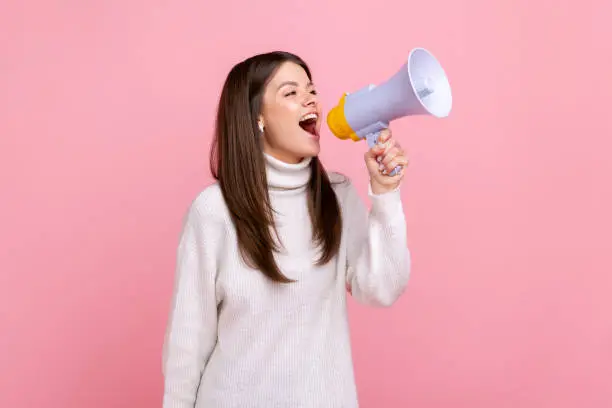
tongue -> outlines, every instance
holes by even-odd
[[[307,120],[299,124],[304,130],[313,135],[316,135],[316,121]]]

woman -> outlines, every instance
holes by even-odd
[[[229,73],[220,97],[214,146],[211,152],[211,169],[217,182],[202,191],[188,210],[179,246],[175,287],[164,347],[163,367],[165,379],[163,406],[167,408],[189,407],[236,408],[358,407],[346,312],[347,291],[364,305],[390,306],[400,296],[408,280],[410,264],[404,215],[398,187],[403,175],[386,176],[394,167],[408,165],[402,150],[387,130],[381,137],[381,144],[364,154],[369,177],[369,197],[373,206],[368,213],[350,181],[335,173],[327,174],[318,158],[319,134],[323,117],[309,69],[301,59],[289,53],[275,52],[252,57],[236,65]]]

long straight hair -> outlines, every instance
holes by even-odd
[[[273,281],[284,283],[294,282],[284,275],[275,261],[274,254],[280,248],[273,238],[276,229],[274,223],[274,212],[271,205],[267,187],[266,166],[261,138],[258,129],[257,120],[260,114],[264,89],[280,65],[286,62],[296,63],[304,69],[311,80],[311,70],[302,59],[291,53],[278,51],[253,56],[235,65],[228,74],[221,93],[217,113],[215,134],[210,154],[211,173],[218,182],[236,230],[240,253],[247,265],[259,270]],[[317,157],[313,157],[310,164],[311,176],[307,187],[308,207],[313,233],[312,239],[321,250],[316,264],[322,265],[330,261],[338,252],[341,238],[342,220],[339,203],[323,165]]]

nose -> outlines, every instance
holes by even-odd
[[[317,102],[317,96],[309,92],[308,92],[304,98],[303,103],[304,106],[306,107],[310,107],[315,106]]]

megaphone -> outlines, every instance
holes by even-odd
[[[338,104],[327,115],[328,126],[333,134],[340,139],[350,139],[356,141],[366,139],[370,148],[376,144],[380,133],[383,129],[388,128],[390,122],[401,117],[413,115],[431,115],[437,118],[442,118],[449,115],[452,105],[452,96],[449,82],[445,73],[438,61],[430,52],[422,48],[414,48],[410,52],[406,62],[397,73],[385,82],[377,86],[373,84],[368,85],[354,93],[345,93],[341,98]],[[389,175],[393,175],[400,169],[396,169]]]

